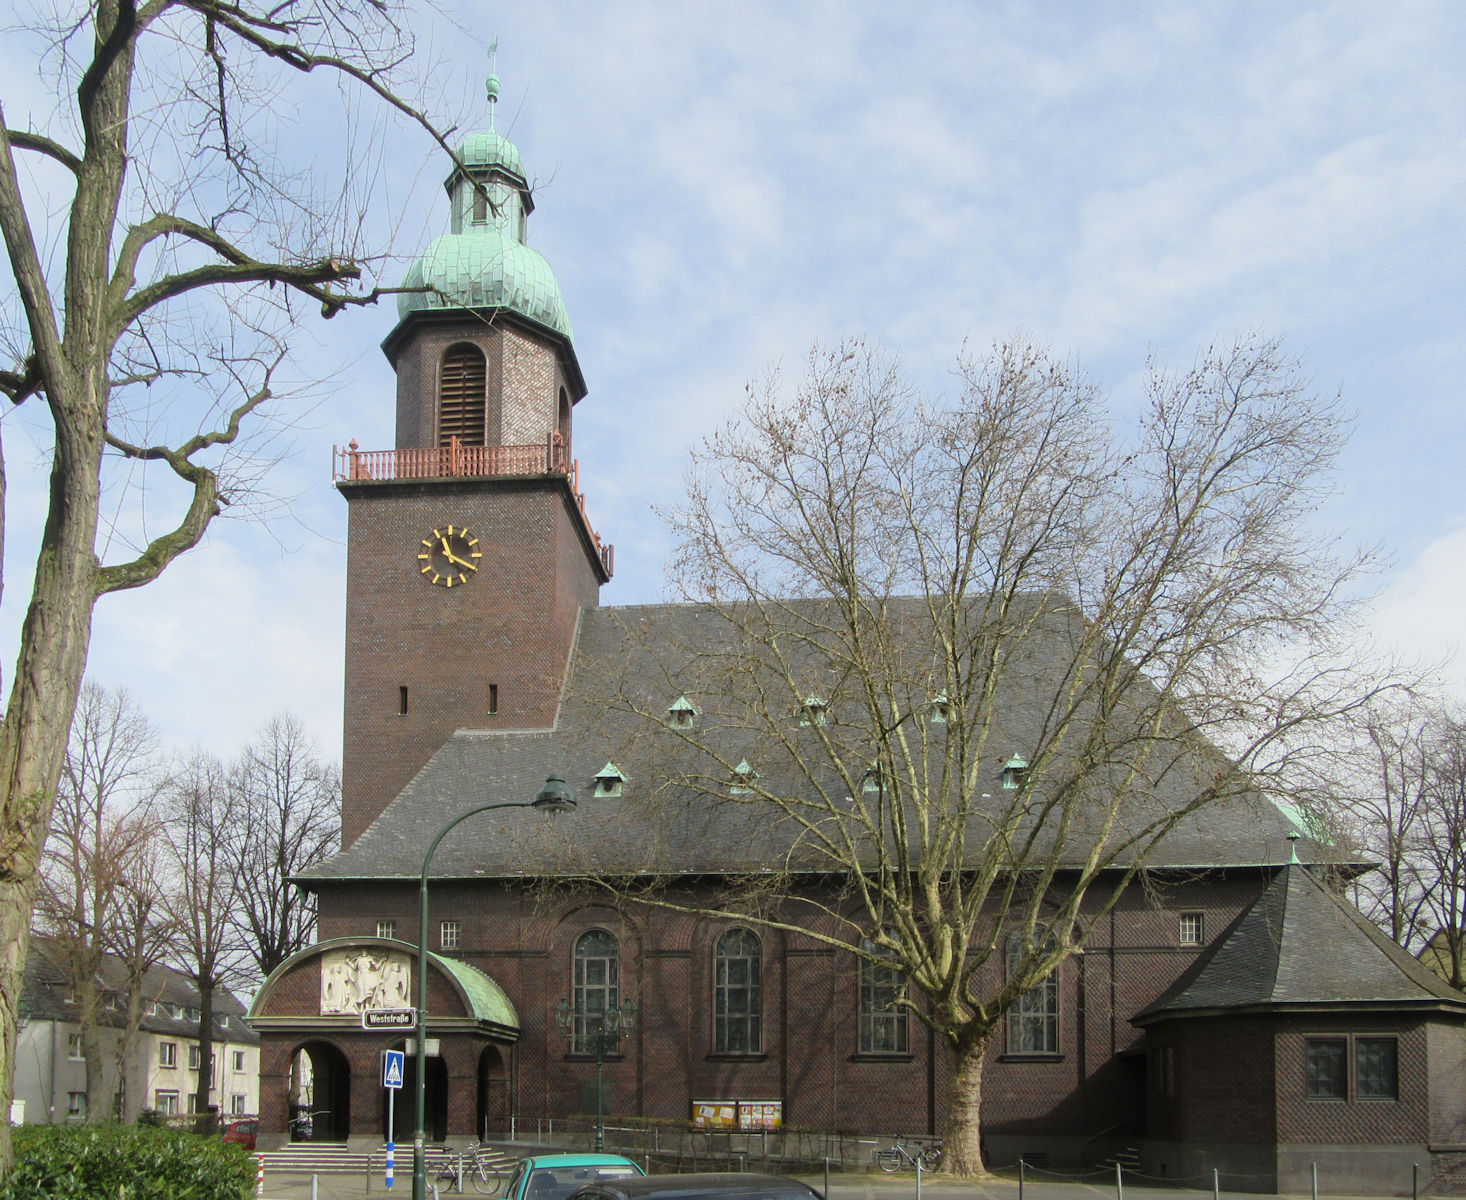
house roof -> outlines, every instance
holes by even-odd
[[[23,999],[25,1014],[29,1019],[74,1022],[79,1019],[78,1007],[70,998],[71,989],[62,944],[53,937],[32,933],[25,969]],[[185,973],[158,963],[144,975],[142,995],[145,1008],[140,1028],[149,1032],[197,1038],[200,1030],[199,1016],[187,1016],[188,1009],[196,1013],[201,1003],[197,986]],[[245,1008],[227,988],[217,988],[214,995],[214,1041],[254,1044],[260,1039],[244,1022]],[[127,989],[127,972],[121,959],[107,954],[102,961],[100,976],[104,995],[123,997]],[[104,1024],[121,1025],[123,1012],[103,1005],[101,1019]],[[155,1004],[156,1012],[147,1012]]]
[[[551,820],[537,813],[493,812],[479,815],[443,840],[431,871],[436,878],[554,877],[587,874],[711,874],[760,872],[780,863],[815,873],[825,865],[794,822],[764,807],[698,795],[659,793],[672,759],[683,772],[693,751],[683,739],[612,710],[634,706],[663,716],[686,698],[697,709],[700,730],[715,731],[728,765],[746,758],[764,788],[808,786],[760,754],[763,749],[720,701],[717,688],[742,686],[736,672],[719,682],[714,677],[717,657],[743,637],[724,614],[701,605],[653,605],[583,611],[560,714],[553,728],[513,732],[457,730],[395,800],[349,849],[299,877],[307,886],[352,879],[416,878],[433,835],[455,816],[482,802],[531,800],[550,773],[563,774],[580,801],[576,812]],[[1295,824],[1268,801],[1254,794],[1221,800],[1182,820],[1148,860],[1156,868],[1198,869],[1283,863]],[[1030,757],[1051,715],[1056,673],[1072,660],[1071,648],[1057,643],[1073,635],[1074,609],[1069,605],[1033,625],[1009,668],[991,748],[991,786],[998,795],[1003,764],[1016,752]],[[1236,772],[1222,755],[1198,736],[1179,739],[1191,748],[1120,820],[1117,833],[1185,803],[1208,778]],[[609,760],[626,776],[620,796],[593,796],[591,783]],[[975,855],[991,833],[976,813],[967,837]],[[822,679],[819,684],[838,723],[840,695]],[[924,707],[940,689],[932,687],[905,700],[909,706]],[[908,600],[910,620],[926,619],[922,601]],[[619,704],[605,703],[607,688],[620,689]],[[841,788],[832,769],[821,786]],[[796,700],[789,718],[797,727]]]
[[[1383,1009],[1437,1008],[1466,1014],[1466,998],[1390,940],[1351,905],[1323,885],[1307,868],[1294,862],[1281,869],[1261,894],[1166,993],[1131,1019],[1140,1026],[1165,1019],[1245,1012],[1349,1007]]]

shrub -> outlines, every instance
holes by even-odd
[[[159,1128],[115,1126],[93,1127],[30,1126],[14,1129],[15,1169],[0,1187],[0,1200],[150,1200],[241,1200],[252,1195],[255,1175],[252,1159],[240,1146],[223,1144],[220,1140]]]

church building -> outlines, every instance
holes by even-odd
[[[464,140],[446,184],[449,227],[410,268],[384,353],[396,377],[396,446],[338,450],[335,484],[348,506],[342,852],[296,881],[319,899],[319,942],[282,965],[261,987],[248,1018],[261,1040],[261,1145],[286,1138],[304,1101],[290,1089],[309,1060],[313,1139],[378,1145],[387,1129],[379,1056],[403,1035],[363,1027],[363,1011],[411,1007],[416,993],[419,872],[440,829],[479,804],[531,801],[549,776],[562,777],[579,804],[553,819],[526,806],[473,816],[438,844],[430,869],[428,1137],[457,1143],[591,1112],[694,1130],[819,1130],[859,1139],[941,1132],[950,1064],[943,1048],[898,999],[900,978],[800,931],[697,914],[725,879],[747,880],[793,853],[786,832],[743,811],[691,805],[675,819],[652,802],[660,751],[619,738],[592,684],[612,678],[674,731],[711,718],[713,703],[666,662],[668,646],[694,654],[730,635],[717,613],[692,605],[600,606],[615,558],[588,515],[573,435],[574,408],[589,394],[566,307],[550,265],[527,242],[534,200],[519,150],[493,126]],[[1466,1000],[1387,940],[1305,866],[1332,856],[1265,801],[1205,808],[1178,826],[1078,953],[1020,1001],[990,1048],[983,1085],[984,1150],[990,1164],[1089,1164],[1130,1149],[1147,1173],[1210,1188],[1213,1166],[1231,1190],[1303,1190],[1313,1162],[1355,1191],[1408,1191],[1413,1162],[1445,1175],[1466,1152]],[[643,903],[587,881],[617,876],[657,881],[678,904]],[[634,1017],[606,1046],[585,1019],[613,1009]],[[812,873],[802,886],[832,897],[839,883]]]

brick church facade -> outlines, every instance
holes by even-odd
[[[637,1021],[603,1065],[605,1111],[616,1117],[715,1127],[726,1122],[883,1135],[939,1133],[950,1064],[931,1034],[890,998],[897,982],[818,937],[638,903],[582,881],[618,875],[666,880],[660,899],[691,909],[790,850],[777,831],[711,808],[673,822],[646,802],[658,766],[614,737],[592,682],[615,676],[675,724],[700,714],[696,687],[645,657],[645,646],[699,648],[729,635],[716,613],[688,606],[599,607],[615,561],[588,518],[572,444],[573,409],[588,393],[551,268],[524,241],[533,200],[517,147],[492,130],[466,139],[447,183],[451,228],[413,265],[385,351],[397,378],[396,447],[338,453],[337,485],[349,508],[342,854],[297,881],[319,897],[319,943],[279,967],[259,992],[249,1019],[262,1038],[262,1130],[284,1138],[299,1099],[290,1095],[293,1061],[310,1059],[317,1138],[379,1142],[386,1128],[378,1055],[401,1038],[361,1029],[362,1009],[406,1006],[415,984],[418,873],[433,835],[459,812],[493,799],[530,800],[548,775],[562,775],[580,799],[576,813],[552,820],[530,810],[482,814],[441,845],[430,873],[428,1136],[453,1142],[585,1112],[599,1068],[583,1029],[559,1032],[555,1005],[598,1011],[634,999]],[[1182,824],[1073,957],[1030,993],[993,1041],[984,1075],[985,1150],[990,1162],[1088,1163],[1129,1145],[1149,1172],[1184,1181],[1219,1166],[1237,1189],[1298,1188],[1312,1160],[1348,1165],[1355,1190],[1397,1191],[1417,1160],[1444,1172],[1466,1148],[1466,1001],[1390,944],[1299,863],[1328,855],[1266,804],[1217,806]],[[840,882],[812,872],[799,883],[809,901],[829,901]]]

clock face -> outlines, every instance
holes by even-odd
[[[478,547],[478,540],[465,528],[450,524],[441,529],[434,529],[429,537],[422,539],[417,557],[421,574],[433,584],[449,588],[466,583],[477,571],[482,554]]]

